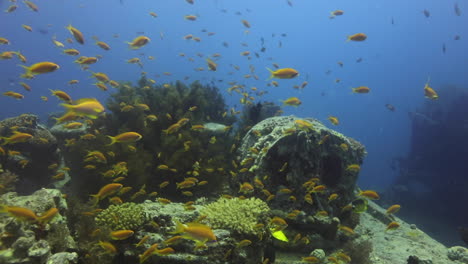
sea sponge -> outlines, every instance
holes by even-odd
[[[95,221],[98,226],[105,226],[113,230],[121,230],[125,229],[132,230],[136,230],[144,224],[147,219],[147,217],[143,206],[138,204],[132,203],[124,203],[119,205],[111,205],[96,216]]]
[[[260,231],[255,229],[255,225],[262,222],[262,218],[265,219],[266,214],[271,210],[265,202],[257,198],[252,198],[245,199],[233,198],[231,199],[221,198],[214,202],[205,206],[200,212],[202,215],[206,215],[206,220],[212,228],[228,229],[238,233],[256,235]]]

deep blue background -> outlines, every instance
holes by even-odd
[[[262,99],[278,102],[292,96],[298,96],[304,104],[297,108],[286,108],[284,113],[317,118],[332,126],[326,119],[328,115],[336,116],[341,120],[336,130],[363,143],[369,154],[362,167],[359,183],[362,188],[383,189],[393,181],[395,174],[389,167],[392,158],[407,155],[410,130],[408,112],[419,108],[424,103],[423,87],[430,75],[431,86],[438,91],[445,83],[467,88],[467,65],[468,20],[466,14],[457,17],[454,12],[454,1],[398,0],[391,1],[373,0],[352,1],[346,0],[324,1],[292,0],[292,8],[283,0],[196,1],[194,6],[183,0],[159,1],[151,0],[123,1],[123,6],[118,0],[76,1],[38,0],[39,12],[32,12],[20,1],[18,10],[12,13],[0,12],[0,36],[11,40],[11,45],[0,46],[0,52],[9,50],[20,51],[28,58],[28,65],[42,61],[53,61],[62,67],[57,72],[39,76],[28,82],[34,91],[27,93],[18,84],[22,70],[17,59],[0,61],[0,91],[13,90],[27,95],[22,101],[0,96],[0,119],[24,113],[38,114],[45,119],[48,113],[61,110],[58,99],[50,97],[49,89],[65,90],[74,98],[95,97],[104,101],[108,94],[93,86],[90,72],[83,71],[73,62],[76,58],[64,54],[50,41],[54,35],[69,48],[76,48],[85,56],[104,55],[103,59],[91,67],[91,71],[107,73],[114,80],[129,80],[136,83],[142,70],[137,66],[125,63],[129,58],[140,57],[149,76],[159,83],[174,81],[190,75],[190,81],[225,80],[217,85],[224,91],[230,86],[226,83],[232,81],[269,91]],[[291,67],[300,71],[300,76],[292,80],[278,80],[280,87],[266,87],[269,74],[265,67],[272,67],[272,61],[283,67]],[[82,31],[86,39],[86,45],[66,43],[65,39],[71,36],[65,28],[69,23]],[[206,67],[205,58],[214,53],[221,53],[217,72],[196,72],[193,68]],[[137,37],[141,31],[153,41],[140,50],[130,50],[125,42]],[[365,42],[346,42],[347,35],[363,32],[369,36]],[[94,44],[93,35],[112,46],[110,51],[104,51]],[[370,86],[370,94],[351,94],[351,87]],[[255,65],[259,80],[242,78],[249,73],[249,64]],[[329,20],[330,11],[344,9],[345,15]],[[202,38],[200,43],[182,39],[187,33]],[[293,90],[292,85],[299,85],[306,80],[310,83],[303,91]],[[252,25],[247,35],[240,19],[247,19]],[[182,17],[189,14],[199,15],[198,21],[187,21]],[[229,103],[239,105],[239,96],[226,97]],[[74,78],[80,80],[79,86],[71,87],[66,83]],[[239,53],[247,50],[252,52],[251,61]],[[259,52],[262,36],[265,41],[266,53]],[[398,110],[391,112],[383,106],[389,102]],[[460,0],[461,12],[468,12],[468,5]],[[32,26],[34,32],[28,32],[22,28],[22,23]],[[3,11],[11,4],[3,0],[0,5]],[[421,13],[425,8],[432,14],[428,19]],[[49,102],[44,102],[39,98],[43,95],[49,96]],[[240,71],[234,70],[229,64],[240,65]],[[202,29],[217,33],[209,37]],[[156,19],[149,15],[150,11],[159,14]],[[446,55],[441,52],[444,42],[447,49]],[[39,29],[48,30],[47,34],[39,34]],[[461,40],[454,41],[454,35],[461,35]],[[163,76],[162,72],[171,72],[173,76]],[[252,53],[257,51],[261,57],[257,59]],[[228,48],[222,46],[223,41],[230,43]],[[154,56],[156,60],[148,61],[147,56]],[[361,63],[354,62],[359,57],[364,58]],[[344,67],[339,67],[337,61],[343,61]],[[193,57],[195,62],[188,62],[187,57]],[[342,82],[334,83],[338,77]],[[177,56],[182,52],[186,57]]]

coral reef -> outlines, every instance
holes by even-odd
[[[317,120],[294,117],[274,117],[282,112],[274,103],[246,103],[243,112],[228,111],[223,98],[216,87],[195,82],[187,86],[180,82],[156,85],[144,75],[135,86],[127,82],[121,82],[106,105],[107,114],[92,120],[84,120],[81,129],[69,130],[59,124],[48,130],[38,125],[36,117],[24,115],[1,123],[0,135],[7,136],[15,130],[34,134],[32,141],[7,146],[7,150],[21,150],[21,156],[29,159],[31,166],[42,161],[37,172],[43,184],[50,184],[52,173],[55,187],[68,191],[66,195],[57,190],[43,189],[29,196],[19,196],[11,192],[1,195],[1,205],[26,207],[39,216],[28,222],[6,214],[0,214],[0,232],[7,235],[0,237],[0,263],[139,263],[147,250],[156,250],[143,262],[176,264],[199,263],[262,263],[268,258],[271,263],[299,263],[316,258],[323,262],[337,258],[343,263],[386,264],[388,258],[403,263],[409,258],[416,260],[436,259],[433,255],[448,263],[447,252],[417,228],[409,226],[370,202],[368,211],[359,213],[351,206],[356,204],[356,182],[366,151],[360,143],[326,127]],[[0,156],[0,164],[7,171],[0,174],[1,192],[14,190],[16,177],[27,179],[34,174],[30,171],[27,176],[6,156]],[[31,154],[39,133],[46,133],[52,141],[41,140],[49,147],[45,153],[51,156],[36,158]],[[125,131],[140,135],[136,141],[110,142],[109,136],[115,137]],[[211,234],[208,241],[189,234],[188,226]],[[384,231],[387,224],[397,219],[402,226],[394,233]],[[57,215],[47,222],[38,221],[47,211],[56,208]],[[402,241],[412,248],[411,252],[392,252]],[[123,229],[130,236],[117,239],[112,232]],[[454,259],[463,259],[455,248],[448,255]],[[426,244],[434,249],[431,255],[424,251]],[[388,244],[391,248],[383,250],[376,244]],[[98,203],[87,202],[91,193]],[[174,254],[160,254],[163,248]],[[236,124],[238,113],[243,118]],[[183,230],[179,222],[187,225]]]
[[[222,191],[228,174],[230,163],[234,156],[230,149],[234,141],[231,130],[236,117],[228,113],[223,98],[216,87],[195,82],[187,86],[180,82],[163,85],[154,85],[143,76],[136,86],[122,82],[107,103],[108,114],[104,117],[94,120],[87,130],[92,134],[61,141],[60,145],[72,175],[80,175],[80,177],[72,177],[71,185],[76,195],[82,195],[81,189],[91,187],[87,184],[92,181],[97,183],[91,192],[97,191],[98,186],[105,184],[107,180],[104,175],[108,175],[116,164],[126,161],[128,174],[123,183],[138,190],[147,187],[144,192],[149,193],[156,191],[161,195],[174,200],[186,200],[207,195],[218,194]],[[142,139],[135,143],[109,145],[107,135],[111,136],[130,131],[136,132],[142,135]],[[195,176],[206,185],[184,189],[178,188],[178,183],[183,182],[185,177]],[[94,150],[101,153],[107,158],[105,162],[84,161],[85,157]],[[133,197],[130,193],[123,199],[139,202],[144,201],[144,195]],[[163,188],[156,188],[166,181],[170,183]],[[107,178],[118,177],[114,174]],[[172,126],[174,130],[167,131]]]
[[[14,131],[31,134],[33,137],[27,141],[8,145],[2,146],[6,154],[0,157],[0,165],[2,168],[18,175],[18,181],[16,191],[23,194],[30,193],[38,189],[51,182],[50,177],[56,172],[50,170],[48,166],[59,161],[59,157],[56,138],[51,134],[47,128],[40,124],[37,116],[28,114],[24,114],[19,116],[0,121],[0,136],[5,137],[11,136]]]
[[[354,240],[355,241],[350,241],[343,245],[342,250],[342,251],[347,253],[351,258],[353,262],[353,263],[366,264],[372,264],[372,262],[370,258],[370,255],[373,249],[372,243],[370,241],[362,240],[358,241]]]
[[[448,249],[448,258],[451,260],[455,261],[459,261],[463,263],[468,263],[468,249],[460,246],[456,246]]]
[[[0,175],[0,195],[5,193],[10,192],[15,190],[15,185],[18,180],[18,175],[7,170],[8,171],[1,172]]]
[[[144,207],[138,204],[129,202],[118,205],[112,205],[107,208],[98,214],[95,219],[97,226],[104,226],[109,228],[112,230],[138,230],[145,222],[147,218]]]
[[[361,164],[366,153],[363,146],[354,140],[327,128],[318,121],[311,119],[303,119],[290,116],[268,118],[253,126],[244,137],[238,151],[238,170],[237,177],[231,177],[231,187],[237,191],[238,186],[247,183],[253,188],[244,195],[262,197],[267,201],[274,215],[287,219],[289,226],[285,231],[289,237],[294,237],[300,234],[305,237],[302,241],[311,241],[311,243],[296,243],[279,245],[290,250],[312,251],[315,247],[327,250],[336,247],[338,243],[347,241],[351,238],[338,231],[339,225],[345,225],[352,228],[358,223],[358,215],[350,211],[343,211],[342,208],[351,203],[355,198],[354,190],[359,171],[347,169],[351,165],[357,166]]]
[[[8,234],[1,237],[0,246],[3,251],[0,255],[0,263],[59,263],[57,262],[48,262],[61,257],[57,254],[67,255],[71,263],[76,263],[76,254],[68,253],[76,250],[77,246],[67,226],[67,219],[65,215],[68,209],[66,201],[64,200],[60,191],[51,189],[41,189],[28,196],[17,196],[17,194],[12,192],[0,196],[1,205],[16,206],[29,209],[38,215],[42,215],[51,208],[55,208],[59,211],[46,221],[29,222],[6,214],[0,214],[0,230],[2,234]],[[69,254],[75,255],[75,258],[70,258]]]
[[[274,117],[265,120],[252,127],[243,140],[238,152],[241,166],[248,169],[245,173],[241,173],[234,183],[236,186],[246,181],[252,181],[252,175],[268,175],[269,179],[263,183],[265,188],[273,194],[277,194],[270,204],[274,208],[289,209],[290,205],[287,201],[291,194],[299,198],[306,194],[306,190],[301,186],[306,182],[315,177],[327,187],[326,194],[338,193],[339,197],[334,204],[329,205],[325,200],[319,200],[315,203],[318,208],[330,211],[327,207],[338,208],[354,200],[354,189],[359,172],[348,170],[347,166],[353,164],[361,164],[366,153],[363,146],[354,140],[327,128],[318,121],[310,119],[302,119],[291,116],[289,117]],[[298,127],[297,121],[301,122],[305,120],[314,128],[305,130]],[[283,194],[277,191],[283,188],[289,188],[295,192]],[[339,145],[346,144],[345,150]],[[298,202],[304,203],[301,198]],[[325,194],[321,197],[328,198]]]
[[[255,226],[262,223],[266,225],[266,217],[270,210],[267,204],[263,201],[257,198],[251,198],[245,199],[233,198],[231,199],[221,198],[216,201],[205,206],[200,212],[202,215],[206,215],[206,221],[214,228],[226,229],[239,234],[257,235],[263,230],[256,229]]]

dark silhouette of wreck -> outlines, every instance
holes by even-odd
[[[411,121],[411,131],[410,150],[407,157],[396,159],[399,171],[399,175],[389,195],[392,200],[402,204],[405,209],[402,213],[402,218],[408,218],[429,233],[437,238],[442,242],[449,244],[456,243],[457,227],[467,228],[468,222],[468,91],[452,86],[441,87],[439,93],[439,101],[427,100],[420,110],[409,113]],[[444,226],[453,226],[453,233],[447,234]],[[440,225],[441,221],[445,225]]]

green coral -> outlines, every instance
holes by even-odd
[[[95,221],[98,226],[105,226],[113,230],[136,230],[144,224],[147,219],[147,217],[143,206],[138,204],[132,203],[124,203],[119,205],[110,205],[107,209],[103,210],[100,214],[96,216]]]
[[[253,198],[245,199],[233,198],[231,199],[221,198],[216,201],[206,206],[201,210],[201,214],[206,216],[206,220],[212,228],[218,228],[232,230],[238,233],[251,235],[258,234],[259,230],[255,228],[255,225],[259,224],[270,210],[267,204],[263,201],[257,198],[251,197]]]

